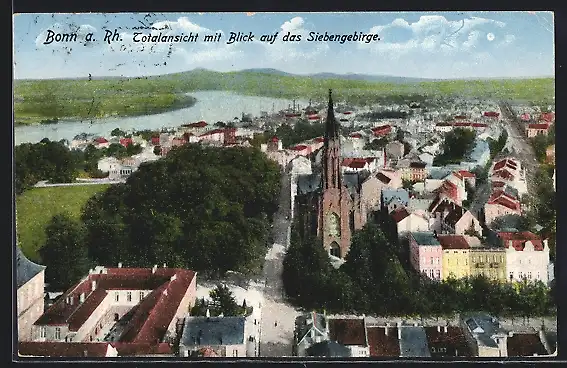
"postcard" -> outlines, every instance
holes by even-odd
[[[18,338],[16,360],[146,358],[179,360],[279,358],[388,359],[549,359],[557,357],[555,127],[554,14],[550,12],[462,12],[244,13],[156,13],[14,14],[14,104],[16,223],[13,258],[17,310],[14,325]]]

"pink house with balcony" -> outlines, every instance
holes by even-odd
[[[417,271],[424,274],[431,279],[438,280],[442,280],[442,265],[443,249],[434,232],[411,232],[409,237],[410,255],[410,261],[413,268]]]

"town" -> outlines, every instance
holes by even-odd
[[[284,357],[548,357],[557,355],[556,307],[552,293],[555,283],[555,115],[553,106],[539,107],[492,100],[410,101],[363,107],[347,106],[335,92],[329,90],[327,100],[300,106],[293,100],[287,110],[237,118],[223,122],[192,121],[159,131],[121,131],[119,126],[108,136],[77,135],[73,140],[22,145],[16,147],[16,190],[20,193],[37,188],[109,184],[107,192],[91,201],[82,214],[90,237],[89,257],[98,263],[70,272],[76,279],[49,279],[50,264],[33,262],[17,245],[18,354],[22,357]],[[248,192],[261,191],[262,179],[280,185],[273,197],[277,206],[272,209],[269,198],[248,206],[254,195],[232,187],[248,200],[239,205],[253,217],[267,214],[270,234],[267,247],[253,247],[255,254],[264,253],[258,267],[249,266],[250,272],[238,271],[239,250],[230,251],[234,268],[213,271],[214,260],[191,256],[191,270],[176,254],[176,244],[147,256],[141,253],[167,234],[185,231],[168,223],[203,216],[230,216],[230,203],[195,194],[203,207],[191,207],[189,203],[162,203],[165,198],[182,198],[183,188],[168,184],[193,165],[202,176],[179,176],[220,189],[223,175],[250,187]],[[135,248],[120,248],[119,230],[101,240],[93,239],[104,222],[94,219],[101,212],[123,216],[119,206],[109,204],[127,189],[124,201],[142,201],[155,220],[144,220],[150,229],[156,221],[166,228],[159,238],[141,225]],[[18,158],[32,166],[32,149],[53,144],[84,163],[79,178],[74,170],[66,177],[19,170]],[[411,297],[417,289],[439,294],[439,303],[422,303]],[[231,227],[210,227],[209,238],[225,229],[222,239],[242,236]],[[217,160],[229,162],[213,172],[204,169]],[[65,258],[54,246],[51,259],[46,250],[42,260]],[[162,183],[153,191],[141,187],[147,182]],[[214,194],[191,182],[194,192]],[[93,257],[96,243],[107,246]],[[471,302],[455,301],[469,292]],[[260,168],[275,168],[262,178]],[[250,158],[233,152],[252,152]],[[209,163],[191,161],[208,157]]]

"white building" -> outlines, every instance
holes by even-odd
[[[524,232],[499,232],[498,236],[506,250],[506,269],[508,273],[507,277],[509,281],[520,281],[524,279],[531,281],[539,280],[546,284],[550,281],[548,275],[550,261],[549,254],[548,239],[543,240],[539,237],[531,232],[526,231]]]
[[[22,252],[18,245],[16,251],[17,295],[18,341],[32,341],[32,324],[44,313],[44,281],[45,267],[30,261]]]

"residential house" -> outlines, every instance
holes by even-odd
[[[33,340],[32,331],[32,324],[44,313],[44,287],[45,271],[46,267],[37,264],[31,261],[24,255],[19,246],[16,246],[16,265],[17,297],[16,295],[17,307],[18,341],[29,341]]]
[[[367,336],[369,347],[370,357],[400,357],[400,350],[399,335],[401,332],[395,325],[391,327],[389,322],[384,326],[379,326],[367,327]]]
[[[258,337],[254,335],[252,331],[247,331],[246,316],[236,316],[232,317],[186,317],[182,334],[179,343],[179,355],[183,357],[196,356],[201,349],[206,348],[213,350],[217,356],[224,357],[244,357],[257,356],[256,341]]]
[[[422,162],[426,164],[426,167],[429,167],[433,165],[434,158],[435,156],[430,153],[426,152],[419,154],[419,158],[421,161]]]
[[[295,323],[293,353],[294,356],[307,356],[307,349],[312,346],[318,343],[329,340],[329,325],[326,316],[319,313],[314,312],[303,315],[297,317]]]
[[[468,210],[460,206],[453,207],[446,216],[442,218],[441,229],[443,234],[469,235],[473,236],[475,235],[482,236],[482,228],[477,218]]]
[[[405,207],[401,207],[392,211],[390,214],[396,226],[398,238],[405,238],[412,232],[424,232],[429,231],[429,223],[427,219],[413,212],[409,212]]]
[[[127,147],[134,144],[132,138],[130,137],[126,138],[120,138],[119,143],[121,145],[125,147]]]
[[[455,185],[457,189],[457,194],[456,198],[455,198],[457,202],[461,202],[468,199],[468,195],[466,189],[465,180],[463,176],[458,171],[454,171],[445,178],[445,181],[449,182]],[[454,190],[453,186],[448,186],[448,183],[444,183],[441,187],[442,192],[447,194],[449,197],[453,198]]]
[[[466,190],[462,187],[450,180],[445,179],[439,188],[435,190],[435,194],[436,192],[440,198],[446,198],[455,203],[461,205],[464,198],[463,196],[466,194]]]
[[[371,175],[365,180],[363,182],[361,186],[360,198],[363,218],[367,218],[369,214],[380,209],[382,195],[382,191],[387,188],[396,189],[402,188],[403,185],[400,173],[396,171],[387,169],[381,169],[376,173]]]
[[[521,205],[520,201],[516,198],[506,193],[502,190],[495,190],[490,197],[484,207],[484,221],[489,227],[495,219],[502,216],[509,215],[522,215]]]
[[[546,356],[553,353],[553,352],[547,350],[542,341],[542,331],[539,333],[533,333],[527,332],[519,333],[510,331],[506,340],[507,344],[507,357],[529,357]]]
[[[507,261],[506,263],[507,253],[504,248],[496,247],[489,247],[480,245],[482,246],[474,246],[470,248],[470,261],[469,261],[471,273],[473,277],[481,275],[491,280],[502,282],[506,282],[506,271]]]
[[[379,137],[378,138],[386,136],[392,132],[392,126],[390,125],[382,125],[384,126],[380,126],[372,128],[371,130],[375,137]]]
[[[197,136],[202,134],[207,130],[209,129],[209,125],[204,121],[199,121],[199,122],[181,125],[180,130],[181,133],[191,133]]]
[[[395,159],[399,159],[403,157],[404,155],[404,144],[401,142],[397,141],[393,141],[388,143],[385,148],[387,157],[390,157]]]
[[[474,357],[507,357],[507,341],[508,334],[500,325],[499,321],[495,318],[489,315],[482,313],[463,315],[460,322],[466,339],[471,349]]]
[[[469,262],[470,258],[470,246],[464,236],[460,235],[439,235],[437,238],[443,250],[443,262],[442,269],[443,271],[442,276],[444,280],[451,278],[457,279],[469,276],[471,275]]]
[[[369,347],[366,334],[366,325],[364,317],[357,319],[329,319],[329,337],[331,341],[335,341],[349,349],[351,357],[369,357],[370,355]]]
[[[430,279],[441,280],[442,276],[442,264],[443,250],[441,245],[433,232],[412,232],[409,237],[410,253],[410,262],[415,270],[428,276]]]
[[[93,143],[96,148],[99,149],[106,148],[110,146],[110,142],[105,138],[103,137],[99,137],[95,139],[94,139]]]
[[[526,134],[528,138],[532,138],[537,136],[540,135],[547,135],[549,130],[549,123],[528,123],[526,129]]]
[[[437,194],[435,198],[428,208],[429,218],[430,230],[435,232],[442,233],[443,227],[443,221],[446,216],[452,211],[461,205],[456,203],[451,199],[443,195]]]
[[[490,169],[489,176],[492,182],[497,181],[504,182],[515,188],[519,194],[523,194],[527,193],[527,187],[525,179],[525,169],[522,169],[519,161],[507,158],[499,161]]]
[[[464,170],[460,170],[456,172],[463,178],[465,183],[469,185],[473,188],[477,187],[476,186],[476,176],[475,174],[470,172],[471,171]]]
[[[398,208],[403,207],[407,207],[409,202],[409,193],[404,189],[398,188],[400,189],[383,189],[382,192],[381,205],[387,213],[390,213]]]
[[[70,357],[93,358],[116,357],[118,356],[118,351],[108,342],[90,343],[76,342],[72,343],[58,342],[33,342],[19,342],[18,347],[18,355],[21,357]]]
[[[335,341],[326,340],[312,345],[306,349],[306,356],[315,357],[324,357],[331,358],[329,357],[342,358],[347,358],[351,357],[351,350],[347,347]]]
[[[555,112],[542,112],[539,118],[539,121],[544,123],[553,124],[555,121]]]
[[[85,277],[61,296],[32,326],[32,334],[34,341],[85,342],[110,341],[129,343],[144,343],[173,342],[176,334],[176,326],[178,322],[194,304],[196,291],[196,272],[174,268],[123,268],[120,263],[118,268],[109,268],[98,266]]]
[[[486,111],[483,113],[483,117],[486,118],[493,119],[497,121],[498,121],[502,118],[500,118],[500,114],[499,112],[491,111]]]
[[[472,353],[463,331],[462,328],[455,326],[436,326],[424,327],[425,333],[427,337],[427,342],[432,358],[459,357],[464,357],[468,358],[473,357]]]
[[[424,181],[427,176],[427,172],[426,170],[427,162],[415,161],[410,163],[409,168],[409,180],[414,181],[412,182],[419,181]]]
[[[355,173],[361,171],[365,170],[371,172],[375,171],[376,163],[375,158],[344,158],[342,162],[342,168],[343,172]]]
[[[444,133],[450,132],[453,128],[453,124],[452,123],[440,122],[441,123],[437,123],[435,127],[435,131],[439,132]]]
[[[398,326],[398,330],[401,332],[399,341],[400,345],[400,357],[406,358],[409,357],[432,357],[429,349],[427,336],[423,327],[415,325],[413,326]]]
[[[526,279],[533,281],[537,280],[542,282],[547,285],[549,280],[547,271],[550,263],[548,241],[527,230],[522,232],[498,232],[497,235],[501,242],[506,254],[506,261],[507,279],[510,281],[519,281]]]
[[[414,191],[420,194],[431,193],[435,192],[438,189],[443,185],[444,180],[442,179],[431,179],[427,178],[422,182],[414,183],[412,187]]]
[[[294,152],[295,155],[303,156],[307,156],[311,154],[311,147],[306,145],[300,144],[302,145],[297,145],[289,149]]]
[[[275,136],[271,138],[266,145],[266,149],[261,149],[264,151],[279,151],[283,150],[283,142],[276,136]]]

